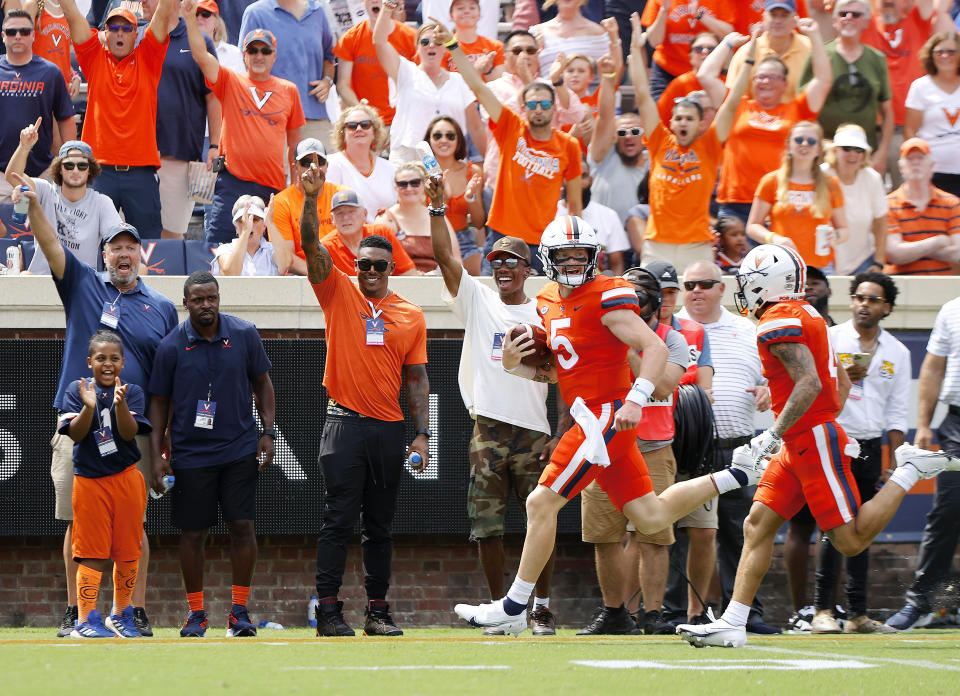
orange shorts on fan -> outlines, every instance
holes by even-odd
[[[74,514],[72,533],[72,554],[74,558],[106,559],[110,558],[121,561],[131,561],[140,559],[142,549],[143,523],[146,504],[145,481],[134,464],[116,474],[95,478],[74,476],[72,499]]]
[[[786,520],[792,518],[806,503],[821,530],[828,531],[855,519],[860,503],[858,488],[850,470],[850,458],[845,452],[849,440],[841,426],[833,420],[816,426],[784,444],[782,450],[770,462],[758,486],[754,501],[763,503]]]

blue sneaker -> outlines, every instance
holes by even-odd
[[[201,610],[199,611],[190,611],[186,621],[180,632],[180,637],[204,637],[208,626],[207,615],[205,611]]]
[[[105,621],[106,627],[113,630],[119,637],[130,638],[142,637],[134,622],[134,611],[132,606],[128,606],[119,614],[111,614]]]
[[[251,637],[257,635],[257,629],[250,619],[248,612],[247,607],[243,605],[233,604],[228,619],[228,625],[226,633],[226,637]]]
[[[920,628],[929,624],[932,620],[933,614],[928,612],[923,612],[913,605],[908,603],[899,611],[887,619],[885,624],[899,631],[906,631],[915,628]]]
[[[109,638],[118,637],[116,633],[105,626],[99,612],[95,610],[88,615],[87,620],[81,623],[78,623],[71,633],[71,637],[76,638]]]

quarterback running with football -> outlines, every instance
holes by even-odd
[[[668,349],[640,316],[641,308],[634,287],[624,279],[595,275],[600,247],[596,232],[578,216],[563,216],[550,223],[544,231],[537,251],[550,282],[537,295],[537,310],[542,318],[554,360],[550,369],[523,364],[520,359],[535,352],[532,338],[505,339],[501,367],[527,379],[557,382],[576,425],[566,432],[552,454],[535,490],[526,498],[527,531],[517,576],[505,598],[480,606],[457,604],[455,612],[474,626],[493,627],[518,635],[526,626],[526,608],[536,580],[553,549],[558,511],[595,479],[615,504],[641,533],[651,534],[663,529],[720,493],[758,482],[764,460],[749,453],[747,445],[729,470],[675,484],[656,496],[636,441],[636,427],[666,363]],[[627,357],[629,349],[644,353],[636,380],[632,382]]]
[[[850,386],[844,370],[837,370],[837,360],[824,319],[804,298],[806,266],[796,252],[783,246],[766,244],[753,248],[741,263],[737,275],[736,303],[742,314],[751,313],[757,320],[757,339],[764,375],[768,379],[776,422],[753,441],[753,456],[769,459],[744,526],[745,538],[732,598],[719,621],[701,625],[681,624],[676,630],[694,646],[741,647],[746,644],[745,627],[753,598],[770,564],[774,539],[779,528],[806,504],[836,549],[851,557],[865,549],[892,518],[905,494],[922,478],[931,478],[945,470],[960,470],[960,460],[941,452],[929,452],[904,443],[896,451],[897,467],[873,499],[861,505],[858,490],[850,470],[850,458],[858,456],[859,447],[834,419]]]

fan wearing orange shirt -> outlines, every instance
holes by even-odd
[[[692,92],[702,89],[696,73],[708,55],[718,47],[720,38],[710,32],[700,32],[694,39],[690,48],[690,59],[692,67],[690,71],[680,75],[669,84],[658,99],[657,104],[661,119],[664,125],[669,125],[675,101],[686,96]]]
[[[43,0],[25,0],[22,5],[25,10],[35,17],[36,37],[34,44],[34,53],[54,63],[61,70],[71,98],[76,98],[79,94],[82,76],[72,68],[70,52],[71,36],[69,24],[58,3],[52,6]]]
[[[498,78],[504,73],[504,47],[501,41],[479,35],[477,27],[481,14],[479,0],[452,0],[448,11],[455,26],[455,35],[462,49],[487,82]],[[452,72],[457,71],[452,57],[448,57],[446,68]]]
[[[720,493],[739,488],[759,479],[761,470],[733,468],[672,485],[659,495],[655,494],[646,465],[638,449],[636,429],[644,408],[665,368],[668,349],[641,316],[641,306],[634,287],[624,279],[597,275],[597,262],[600,246],[596,232],[578,216],[561,216],[545,228],[538,251],[549,282],[536,297],[555,362],[537,368],[520,361],[535,350],[531,337],[513,341],[509,331],[504,343],[501,366],[510,373],[536,381],[556,382],[576,424],[563,435],[540,479],[538,487],[526,498],[527,530],[517,576],[505,598],[480,606],[457,604],[454,611],[471,625],[490,627],[517,634],[526,628],[526,605],[554,545],[557,516],[565,504],[595,480],[640,533],[654,534]],[[642,352],[633,384],[627,357],[630,351]]]

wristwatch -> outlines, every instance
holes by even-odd
[[[263,430],[260,437],[265,436],[269,436],[275,440],[276,438],[276,430],[273,428],[269,428]]]
[[[418,436],[421,435],[425,435],[429,440],[433,435],[432,431],[429,427],[424,429],[417,430],[415,434]]]

